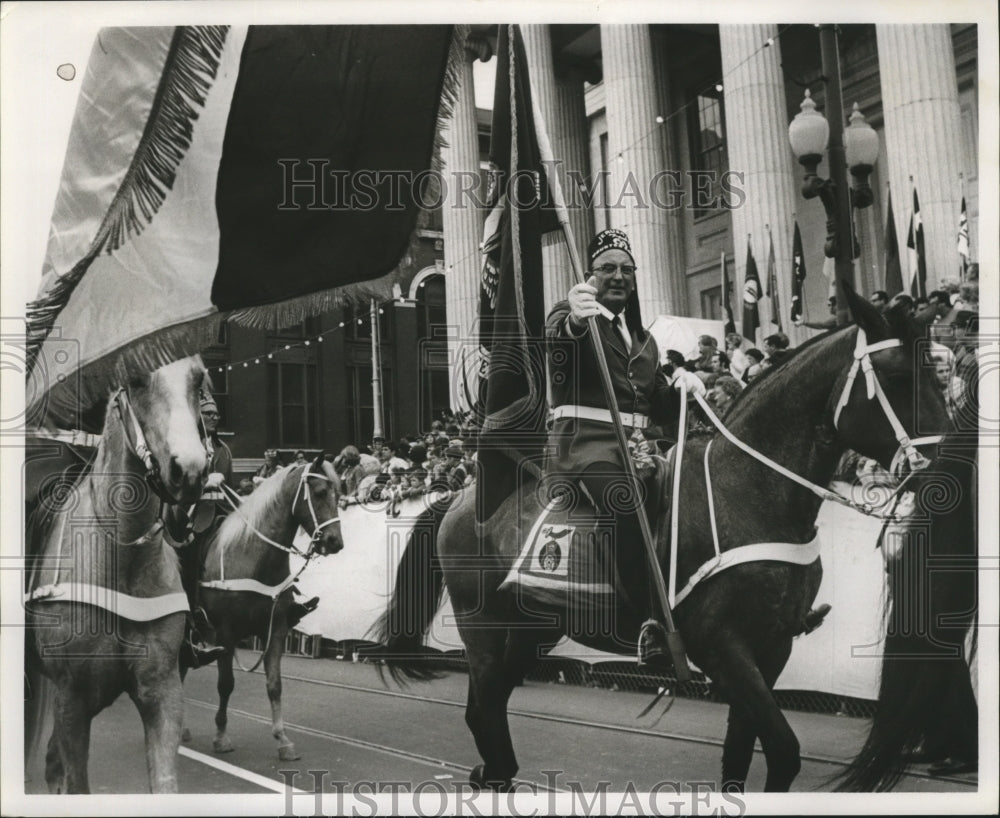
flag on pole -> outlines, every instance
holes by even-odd
[[[902,276],[897,234],[890,190],[887,195],[887,220],[885,234],[885,267],[884,288],[890,299],[903,290]]]
[[[916,188],[913,188],[913,205],[907,242],[907,246],[910,251],[911,283],[910,288],[911,294],[914,298],[927,296],[926,283],[927,277],[923,227],[920,215],[919,202]]]
[[[727,335],[736,333],[736,327],[732,309],[731,300],[732,296],[726,262],[726,254],[724,251],[721,256],[721,299],[723,310],[723,316],[725,323],[723,332]]]
[[[752,344],[756,344],[756,332],[760,325],[759,318],[758,303],[762,294],[762,289],[749,235],[748,235],[745,279],[743,295],[742,335],[749,340]]]
[[[130,376],[198,351],[212,341],[224,316],[265,327],[288,324],[339,305],[390,292],[394,269],[409,247],[419,208],[416,186],[398,183],[430,172],[439,125],[452,106],[463,56],[452,26],[301,26],[102,28],[88,64],[69,138],[39,296],[28,306],[29,413],[35,421],[73,427],[81,409]]]
[[[961,205],[957,238],[957,250],[960,257],[960,275],[961,281],[965,279],[970,261],[969,234],[969,229],[965,197],[963,196],[961,201]]]
[[[803,285],[806,274],[806,268],[800,230],[796,219],[794,223],[793,238],[792,293],[790,317],[793,323],[801,320],[803,312]]]
[[[768,284],[768,290],[767,294],[770,298],[771,316],[771,322],[777,325],[779,331],[783,330],[780,311],[780,301],[779,296],[773,242],[773,237],[769,228]]]
[[[539,133],[544,127],[536,118],[523,40],[518,25],[499,26],[495,91],[490,150],[491,176],[488,214],[484,234],[479,327],[481,352],[486,362],[485,406],[477,458],[482,473],[477,483],[477,515],[485,521],[517,486],[519,465],[510,453],[528,457],[540,456],[544,448],[546,415],[544,345],[544,301],[541,234],[559,227],[553,206],[553,197],[542,160]]]

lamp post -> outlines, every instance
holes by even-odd
[[[855,285],[853,260],[860,254],[852,228],[851,208],[866,208],[874,201],[868,179],[879,153],[878,137],[855,104],[848,128],[843,128],[843,107],[836,25],[821,25],[820,33],[822,71],[826,81],[826,108],[841,120],[833,128],[817,110],[808,89],[798,113],[789,126],[789,141],[798,160],[806,170],[801,191],[805,199],[820,198],[827,214],[827,237],[824,249],[826,257],[835,259],[835,273],[837,304],[837,324],[846,324],[850,319],[842,282],[849,280]],[[824,153],[828,154],[830,179],[820,179],[816,173]],[[854,189],[849,188],[847,179],[848,167],[854,179]]]

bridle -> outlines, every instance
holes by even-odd
[[[908,465],[911,473],[917,472],[927,468],[931,461],[921,454],[917,446],[938,444],[943,436],[935,435],[912,438],[908,435],[886,395],[876,374],[871,355],[877,352],[902,346],[902,340],[893,338],[869,344],[864,330],[859,327],[854,352],[854,361],[848,373],[843,390],[834,410],[833,423],[834,429],[838,429],[841,412],[849,401],[859,370],[864,373],[868,400],[877,399],[894,433],[899,446],[890,464],[890,473],[901,478],[904,462]]]
[[[864,372],[868,391],[868,398],[878,400],[896,436],[899,447],[891,463],[892,472],[897,475],[905,462],[909,464],[911,472],[901,479],[886,502],[901,492],[906,482],[919,471],[927,468],[932,463],[917,450],[916,446],[937,444],[944,436],[938,435],[910,438],[884,392],[876,375],[871,357],[872,353],[901,346],[902,340],[894,339],[868,344],[865,332],[859,327],[853,362],[834,412],[833,424],[835,431],[839,423],[841,411],[848,402],[859,369]],[[880,514],[870,502],[860,503],[798,475],[755,449],[735,436],[714,413],[705,399],[697,393],[693,396],[711,422],[728,441],[772,470],[804,487],[820,498],[838,503],[869,516],[875,516],[885,520],[894,519],[894,513]],[[682,382],[682,406],[686,404],[686,390]]]
[[[133,408],[127,389],[121,386],[112,397],[112,401],[122,423],[127,443],[130,449],[144,465],[146,482],[163,503],[175,506],[179,501],[168,492],[160,474],[159,465],[149,447],[141,424]],[[207,455],[211,457],[211,445],[206,433],[203,439]],[[203,431],[205,426],[200,424]]]
[[[287,546],[268,537],[257,529],[240,510],[240,496],[229,487],[222,483],[227,500],[235,513],[241,518],[249,530],[259,539],[276,548],[308,559],[312,556],[317,543],[327,527],[340,522],[339,514],[321,523],[316,513],[309,482],[310,478],[324,480],[333,484],[334,480],[326,475],[310,472],[310,463],[305,463],[298,486],[296,489],[291,511],[293,517],[296,505],[300,500],[300,491],[308,506],[313,526],[310,542],[306,550],[302,551],[294,545]]]

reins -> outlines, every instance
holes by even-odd
[[[865,331],[859,327],[853,362],[834,412],[834,429],[838,428],[841,411],[847,404],[859,369],[864,372],[869,400],[877,399],[900,445],[893,459],[894,472],[904,456],[911,469],[903,478],[882,505],[886,506],[900,493],[910,478],[930,465],[930,461],[918,452],[916,446],[937,444],[941,439],[941,435],[910,438],[905,431],[875,374],[871,353],[901,346],[902,340],[890,339],[868,345]],[[694,393],[695,398],[709,420],[730,443],[777,473],[807,489],[822,499],[837,503],[865,515],[889,522],[899,521],[893,511],[880,513],[872,503],[859,503],[839,493],[819,485],[795,473],[758,451],[735,436],[715,414],[708,403],[701,395]],[[682,383],[682,396],[686,396]]]

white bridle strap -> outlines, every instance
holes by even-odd
[[[900,448],[894,460],[894,464],[905,456],[912,470],[916,471],[927,467],[930,461],[918,452],[917,446],[935,444],[941,440],[941,436],[927,436],[915,439],[910,438],[889,401],[874,370],[871,354],[887,349],[899,347],[903,342],[899,339],[889,339],[868,345],[865,331],[860,328],[858,330],[853,362],[834,413],[833,428],[839,428],[839,418],[842,410],[848,403],[859,368],[864,372],[868,400],[877,399],[886,417],[892,428]]]
[[[308,479],[311,478],[321,479],[331,483],[333,482],[328,476],[314,473],[310,473],[308,464],[304,468],[300,483],[304,495],[309,509],[314,528],[311,539],[314,543],[321,535],[323,530],[328,526],[339,522],[339,515],[331,518],[322,523],[319,522],[312,500],[311,491],[309,488]]]

